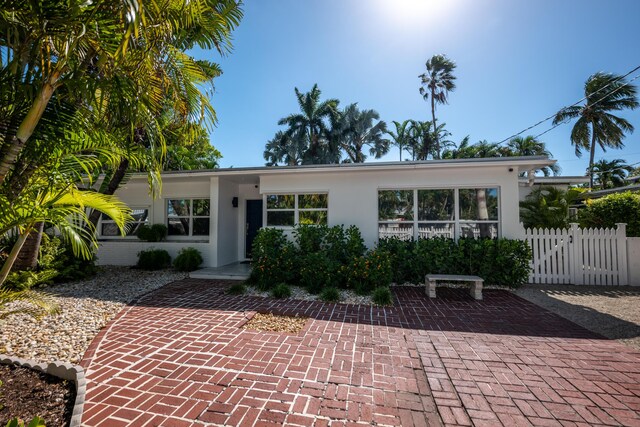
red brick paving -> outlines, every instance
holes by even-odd
[[[94,340],[83,361],[89,383],[83,426],[279,425],[310,426],[402,425],[407,426],[454,425],[500,426],[541,425],[619,425],[640,426],[640,353],[613,341],[609,341],[505,291],[485,290],[483,302],[471,300],[463,290],[441,289],[436,300],[427,299],[422,288],[395,288],[395,307],[386,308],[231,296],[223,294],[228,283],[185,279],[162,288],[123,310]],[[257,311],[310,317],[305,329],[297,334],[263,333],[239,328]]]

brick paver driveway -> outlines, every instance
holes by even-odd
[[[640,425],[640,352],[602,338],[505,291],[485,290],[485,301],[473,301],[461,290],[440,290],[438,300],[427,300],[422,288],[395,288],[395,307],[387,308],[225,296],[225,282],[183,280],[164,287],[123,310],[94,340],[83,361],[89,383],[83,426],[199,425],[487,425]],[[310,317],[303,331],[297,334],[263,333],[239,328],[257,311]]]

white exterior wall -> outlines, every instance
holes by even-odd
[[[116,192],[116,196],[130,207],[146,207],[150,209],[150,224],[166,224],[166,200],[173,198],[211,198],[211,212],[215,212],[216,201],[211,195],[210,177],[201,177],[170,179],[165,179],[163,182],[161,195],[153,199],[149,193],[149,187],[146,179],[134,177]],[[210,232],[209,239],[205,236],[190,238],[168,236],[167,241],[161,242],[144,242],[134,236],[125,238],[109,239],[100,239],[97,260],[98,265],[136,265],[139,251],[153,249],[167,249],[173,260],[181,248],[189,246],[197,249],[202,253],[205,267],[214,266],[215,244],[214,233]],[[212,222],[217,215],[213,214],[211,218]]]
[[[261,194],[308,192],[328,192],[328,222],[330,226],[342,224],[346,226],[355,225],[359,228],[367,246],[374,246],[378,238],[378,189],[445,188],[464,187],[469,188],[498,187],[500,196],[500,232],[502,237],[517,238],[521,236],[518,202],[519,198],[517,172],[509,172],[507,167],[484,167],[480,168],[469,165],[469,167],[452,169],[444,168],[414,169],[387,171],[383,170],[374,171],[358,170],[333,171],[329,173],[301,173],[262,175],[260,182],[260,190]]]
[[[214,210],[217,214],[217,257],[216,266],[221,266],[238,261],[238,235],[237,233],[239,221],[239,208],[232,207],[232,201],[233,197],[238,197],[238,184],[230,181],[223,178],[219,178],[218,201]]]
[[[627,237],[628,259],[628,275],[629,285],[636,286],[640,286],[640,237]]]

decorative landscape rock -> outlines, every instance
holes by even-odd
[[[25,315],[14,315],[0,322],[0,352],[15,357],[30,359],[40,362],[60,361],[78,363],[81,359],[89,344],[100,330],[129,302],[143,294],[156,289],[168,283],[184,278],[186,274],[168,270],[156,272],[149,272],[122,267],[105,267],[97,276],[89,279],[49,287],[45,290],[54,296],[61,308],[61,314],[44,317],[38,320]]]

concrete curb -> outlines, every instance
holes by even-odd
[[[76,398],[69,427],[80,427],[86,394],[86,381],[83,367],[64,362],[39,363],[35,361],[0,354],[0,364],[5,365],[15,365],[28,368],[54,376],[69,381],[74,381],[76,388]]]

